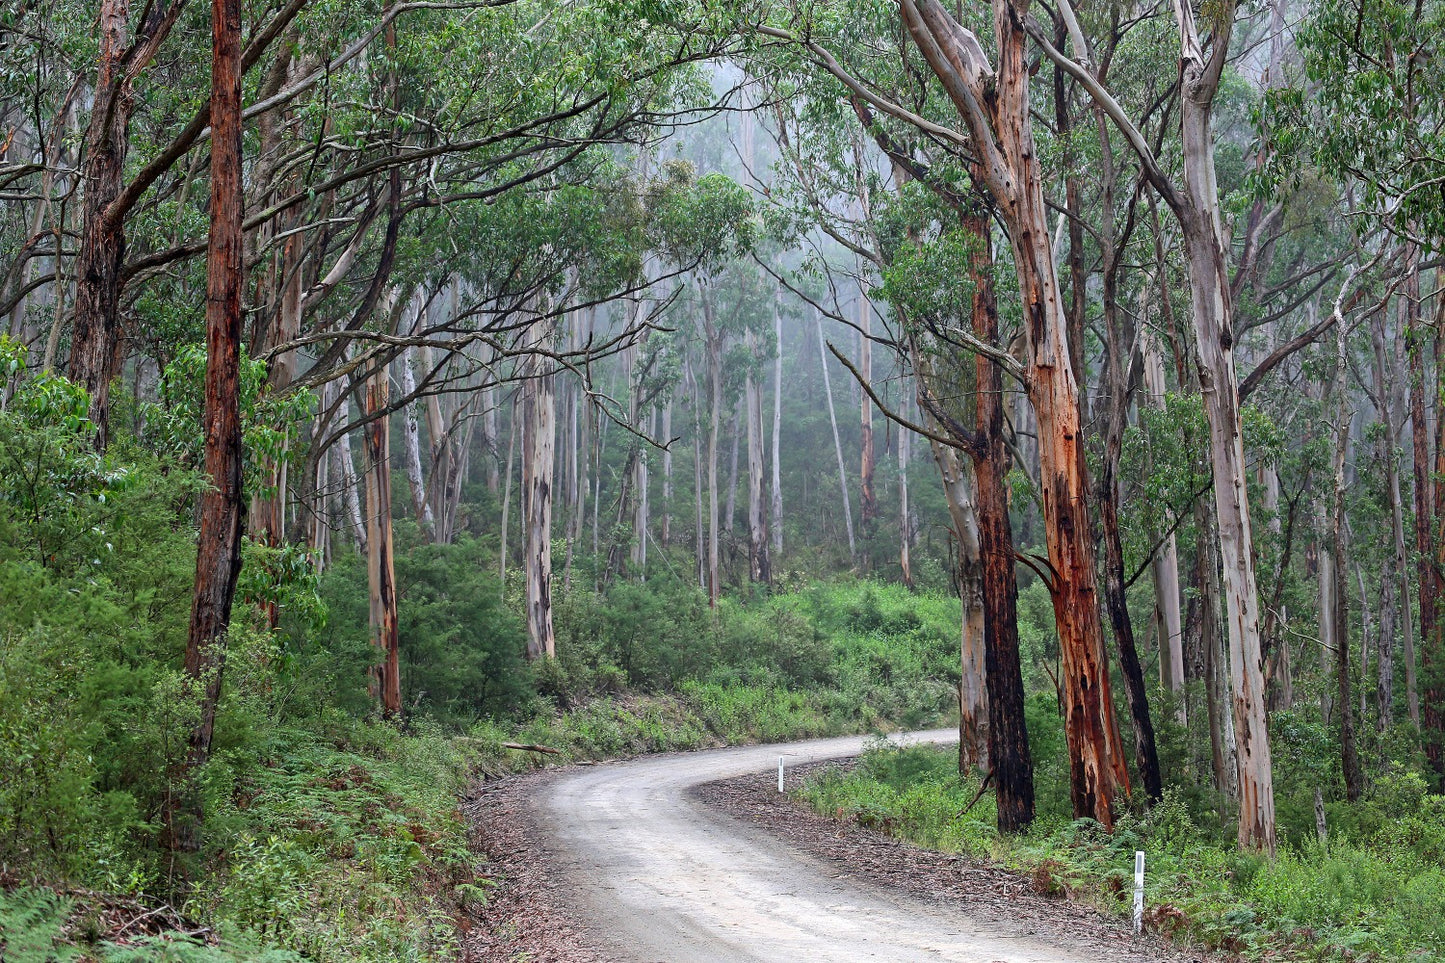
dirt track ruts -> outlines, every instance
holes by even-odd
[[[775,770],[780,754],[792,765],[857,755],[865,745],[863,736],[776,745],[709,750],[573,769],[542,778],[525,787],[526,838],[508,844],[536,848],[514,862],[542,880],[529,883],[544,893],[517,899],[516,918],[537,914],[535,932],[558,936],[558,926],[541,918],[552,912],[565,919],[565,940],[576,952],[530,944],[523,932],[509,940],[482,938],[471,958],[503,961],[526,949],[533,960],[606,960],[621,963],[718,963],[722,961],[956,961],[966,963],[1116,963],[1154,959],[1147,949],[1069,939],[1067,931],[1037,931],[1025,913],[1016,920],[969,912],[964,905],[864,883],[760,827],[734,818],[707,803],[695,790],[700,784]],[[909,741],[951,742],[957,733],[933,730],[894,738]],[[506,925],[527,928],[526,918]]]

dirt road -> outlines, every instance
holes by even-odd
[[[633,963],[720,963],[724,961],[958,961],[968,963],[1099,963],[1148,958],[1134,953],[1085,951],[1065,937],[1028,935],[1026,923],[982,922],[956,905],[916,898],[850,879],[836,867],[704,804],[692,790],[701,783],[776,770],[779,754],[793,764],[859,754],[865,740],[857,737],[697,752],[582,769],[540,782],[531,792],[531,812],[542,839],[547,872],[585,940],[608,959]],[[952,741],[956,733],[937,731],[894,737],[904,741]]]

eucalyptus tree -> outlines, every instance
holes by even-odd
[[[993,347],[1003,336],[994,290],[995,264],[988,198],[970,184],[966,157],[955,144],[918,134],[916,123],[894,121],[858,95],[839,102],[833,85],[783,58],[771,64],[775,96],[795,106],[778,116],[786,169],[775,185],[773,202],[797,207],[798,216],[881,273],[881,293],[897,317],[891,340],[878,340],[914,368],[923,426],[888,412],[903,428],[928,437],[940,474],[959,549],[957,574],[961,599],[960,765],[987,765],[995,784],[999,825],[1005,832],[1022,830],[1034,815],[1033,770],[1023,715],[1024,693],[1018,646],[1017,589],[1009,514],[1008,458],[1001,370]],[[870,63],[866,70],[876,88],[887,89],[894,102],[918,103],[937,93],[900,68],[901,58]],[[858,207],[847,202],[861,175],[879,180],[868,221],[855,221]],[[882,174],[869,167],[859,174],[859,135],[868,137],[885,163],[894,191],[882,190]],[[870,28],[879,33],[878,49],[906,42],[877,21],[878,9],[865,7]]]
[[[1427,414],[1430,396],[1439,396],[1440,385],[1427,382],[1430,354],[1438,364],[1441,356],[1440,315],[1445,303],[1439,294],[1438,254],[1445,249],[1445,143],[1440,110],[1445,84],[1439,65],[1445,5],[1435,1],[1364,3],[1353,0],[1315,0],[1308,5],[1297,38],[1305,73],[1302,83],[1279,92],[1272,104],[1280,133],[1283,168],[1292,149],[1354,190],[1353,214],[1398,238],[1403,260],[1397,303],[1407,342],[1415,523],[1414,552],[1418,583],[1421,693],[1416,694],[1413,639],[1404,648],[1408,711],[1421,726],[1426,753],[1438,777],[1445,777],[1445,619],[1441,609],[1445,580],[1441,574],[1445,551],[1438,536],[1445,500],[1440,472],[1445,446],[1437,420],[1433,437]],[[1390,484],[1395,547],[1393,579],[1408,593],[1401,508],[1397,480]],[[1422,276],[1433,255],[1437,265],[1433,294]],[[1382,339],[1374,349],[1382,374],[1390,360]],[[1429,321],[1429,302],[1434,298],[1437,317]]]
[[[842,62],[809,22],[762,27],[763,35],[798,46],[870,108],[916,127],[921,134],[973,155],[971,174],[987,191],[1010,242],[1022,309],[1023,364],[998,347],[955,329],[954,335],[1004,368],[1026,388],[1039,419],[1043,501],[1049,557],[1046,578],[1052,596],[1063,658],[1062,682],[1074,811],[1112,827],[1114,794],[1129,784],[1116,724],[1100,624],[1079,395],[1043,193],[1042,172],[1033,136],[1025,23],[1028,5],[1000,1],[993,4],[994,58],[990,58],[975,33],[932,0],[904,0],[898,5],[903,28],[956,111],[955,126],[933,120],[858,79],[868,74]]]
[[[735,331],[749,328],[742,315],[757,308],[756,272],[748,270],[739,260],[751,249],[756,237],[752,198],[747,190],[722,174],[710,173],[697,178],[689,163],[673,161],[653,197],[663,256],[672,263],[691,265],[696,292],[698,317],[704,345],[708,393],[707,496],[705,578],[710,604],[715,607],[721,594],[719,493],[717,476],[719,435],[724,397],[724,352],[726,340]],[[697,548],[701,562],[704,554],[700,543]],[[701,501],[696,507],[701,521]]]

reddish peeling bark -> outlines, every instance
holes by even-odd
[[[201,501],[195,586],[185,660],[186,676],[201,693],[200,717],[190,736],[187,773],[205,764],[209,757],[225,659],[225,644],[241,561],[240,552],[244,521],[242,494],[242,444],[239,387],[243,278],[240,0],[213,0],[211,216],[207,258],[207,356],[203,407],[204,467],[210,486]],[[192,795],[180,825],[172,820],[172,838],[191,850],[198,846],[199,801]]]
[[[1050,584],[1062,654],[1064,717],[1071,764],[1071,789],[1075,815],[1092,817],[1111,829],[1115,792],[1129,787],[1114,714],[1095,587],[1096,565],[1087,500],[1088,486],[1077,386],[1042,192],[1042,175],[1032,135],[1025,26],[1029,4],[1015,0],[994,0],[997,69],[990,65],[976,37],[957,23],[936,0],[899,0],[905,26],[960,113],[981,156],[978,169],[1008,232],[1020,288],[1027,358],[1023,379],[1039,420],[1041,476]]]

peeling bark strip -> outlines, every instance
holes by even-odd
[[[200,719],[190,735],[187,774],[204,765],[209,756],[225,658],[225,644],[241,561],[240,553],[244,519],[242,496],[242,442],[239,397],[239,361],[242,326],[242,290],[244,274],[242,219],[242,148],[240,59],[240,0],[213,0],[211,218],[207,260],[207,358],[203,417],[204,465],[210,486],[201,499],[195,590],[185,657],[186,678],[201,691]],[[198,847],[199,799],[190,792],[181,826],[171,819],[171,840],[190,850]]]
[[[370,419],[363,430],[367,457],[366,473],[368,578],[370,624],[379,660],[373,670],[373,697],[379,700],[383,718],[398,718],[401,711],[399,668],[399,638],[392,533],[392,498],[390,468],[390,416],[386,413],[389,390],[386,372],[383,367],[368,379],[365,389],[365,413]]]
[[[1071,760],[1071,788],[1075,815],[1093,817],[1106,827],[1113,827],[1113,797],[1117,789],[1128,790],[1128,778],[1113,710],[1095,587],[1095,555],[1087,503],[1088,489],[1077,387],[1042,192],[1042,176],[1031,130],[1025,25],[1029,3],[997,0],[993,4],[998,57],[997,71],[990,65],[977,37],[960,26],[936,0],[899,0],[903,23],[967,124],[973,146],[980,154],[979,170],[1009,234],[1020,286],[1028,360],[1025,381],[1039,421],[1042,491],[1055,616],[1062,650],[1065,724]]]

